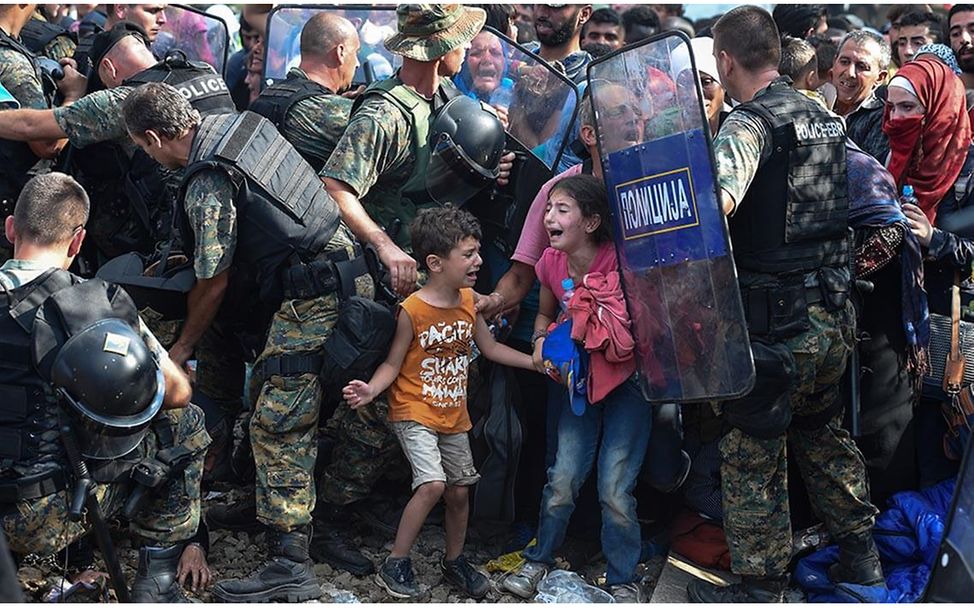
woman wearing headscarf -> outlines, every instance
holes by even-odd
[[[950,316],[949,293],[956,273],[961,279],[964,309],[974,296],[974,286],[971,282],[971,264],[974,259],[974,203],[968,186],[974,166],[974,156],[971,152],[972,137],[971,122],[967,112],[964,86],[958,77],[939,59],[923,54],[901,68],[889,84],[882,128],[888,137],[891,149],[888,168],[901,192],[905,184],[913,187],[917,203],[902,206],[911,230],[922,246],[925,259],[924,282],[931,312]],[[920,485],[934,483],[951,475],[955,469],[943,456],[940,439],[946,427],[938,411],[937,401],[922,398],[915,419]]]
[[[924,350],[929,338],[929,318],[923,280],[921,247],[900,207],[896,185],[891,175],[876,159],[847,139],[848,192],[850,224],[855,232],[855,276],[862,281],[868,281],[872,289],[859,291],[857,331],[864,337],[858,345],[860,373],[860,434],[855,440],[865,460],[870,481],[871,499],[881,505],[895,492],[916,488],[913,460],[913,441],[903,441],[913,414],[926,359]]]

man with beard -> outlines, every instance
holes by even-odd
[[[589,50],[592,45],[600,45],[606,47],[611,51],[622,47],[624,43],[624,35],[621,18],[617,12],[610,8],[601,8],[594,11],[590,19],[582,28],[582,49],[593,53]]]
[[[881,37],[865,30],[856,30],[845,35],[839,44],[832,70],[832,84],[836,90],[835,112],[846,119],[847,136],[863,149],[882,163],[886,161],[889,151],[889,142],[882,130],[882,121],[885,98],[885,87],[879,87],[886,79],[891,58],[890,45]]]
[[[592,13],[591,4],[579,5],[564,4],[556,5],[536,4],[533,11],[535,31],[539,42],[526,45],[529,50],[538,54],[541,58],[550,63],[558,63],[563,69],[568,78],[579,84],[583,82],[586,76],[586,68],[592,57],[580,47],[582,28],[588,21]]]
[[[974,5],[968,4],[956,4],[950,10],[948,16],[948,30],[949,44],[955,55],[962,72],[960,76],[967,90],[974,90]]]

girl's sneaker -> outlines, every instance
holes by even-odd
[[[470,564],[462,554],[456,560],[448,561],[444,558],[441,562],[441,570],[446,581],[472,598],[481,599],[485,597],[490,589],[489,579]]]
[[[523,599],[530,599],[535,595],[538,583],[546,576],[548,569],[546,564],[539,562],[526,561],[517,572],[510,575],[503,581],[503,588],[507,591]]]

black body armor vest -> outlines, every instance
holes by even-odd
[[[28,179],[28,171],[40,160],[33,153],[26,142],[22,142],[0,139],[0,202],[8,201],[8,211],[11,211],[20,191]],[[0,30],[0,47],[9,48],[21,54],[29,60],[40,83],[41,77],[34,55],[23,43]]]
[[[83,152],[74,155],[74,163],[83,173],[83,184],[90,192],[93,205],[91,228],[93,240],[104,255],[111,257],[134,251],[148,255],[154,252],[158,242],[168,240],[171,231],[173,210],[181,172],[164,168],[141,150],[136,150],[130,158],[122,146],[113,142],[102,142],[86,147]],[[208,64],[187,61],[181,56],[174,55],[126,80],[122,85],[135,87],[150,82],[164,82],[177,88],[202,115],[235,111],[225,83]]]
[[[38,19],[30,19],[20,32],[20,36],[23,43],[30,51],[37,55],[45,55],[47,45],[59,36],[71,37],[70,31],[59,25]]]
[[[292,262],[310,263],[326,246],[339,227],[341,219],[338,206],[324,188],[318,176],[269,121],[252,112],[204,117],[195,136],[178,201],[184,201],[186,188],[194,175],[201,170],[215,169],[228,174],[236,189],[235,204],[237,215],[237,242],[234,266],[251,271],[257,282],[254,286],[262,302],[276,307],[283,298],[282,271]],[[182,218],[184,244],[186,251],[192,251],[193,231],[186,218],[184,206],[180,203],[178,210]]]
[[[49,383],[44,381],[34,365],[31,350],[33,324],[37,310],[51,295],[78,282],[77,278],[66,271],[52,270],[26,285],[0,294],[0,405],[0,472],[33,475],[59,468],[65,464],[59,437],[58,398]]]
[[[813,271],[824,266],[847,266],[849,252],[848,211],[845,133],[841,120],[831,115],[817,103],[793,89],[785,78],[773,81],[765,93],[733,110],[748,112],[762,119],[768,126],[772,149],[771,157],[761,166],[735,214],[728,220],[736,264],[740,271],[776,275]]]
[[[326,87],[309,79],[289,73],[286,79],[275,84],[263,90],[257,98],[250,106],[249,110],[265,117],[276,126],[283,135],[286,116],[293,106],[299,102],[317,95],[331,95],[336,94]],[[324,164],[325,160],[302,153],[302,157],[310,164],[315,171],[319,171]]]

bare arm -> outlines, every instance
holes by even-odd
[[[492,318],[517,306],[529,293],[536,277],[534,268],[522,262],[514,261],[511,267],[500,279],[493,293],[479,299],[476,305],[476,310],[483,314],[485,318]]]
[[[343,397],[350,406],[355,409],[368,404],[389,387],[395,380],[399,374],[402,364],[413,338],[412,324],[407,312],[401,309],[398,316],[396,332],[387,358],[377,369],[368,383],[358,380],[352,380],[343,390]]]
[[[359,240],[374,246],[382,262],[390,271],[393,289],[402,295],[407,295],[414,290],[417,278],[417,265],[415,260],[401,249],[396,244],[368,214],[355,192],[347,183],[327,177],[321,178],[328,192],[339,206],[344,221]]]
[[[225,270],[209,279],[198,279],[192,290],[187,295],[187,317],[179,337],[170,350],[170,356],[176,365],[182,368],[191,355],[195,346],[202,335],[211,324],[222,302],[229,279],[229,270]]]
[[[186,407],[190,402],[192,395],[192,387],[186,374],[168,357],[162,357],[161,366],[165,382],[165,393],[163,404],[163,409],[178,409]]]
[[[20,109],[0,112],[0,139],[6,139],[15,141],[56,140],[68,137],[55,120],[53,110]]]
[[[544,371],[543,361],[541,356],[543,343],[545,339],[544,335],[548,327],[555,319],[557,307],[557,303],[553,294],[550,289],[542,285],[540,290],[539,305],[539,311],[536,317],[534,327],[534,335],[538,337],[534,340],[533,363],[535,368],[540,372]]]
[[[475,326],[474,340],[483,355],[490,360],[503,365],[531,370],[535,369],[531,356],[497,342],[489,329],[483,316],[478,313]]]

